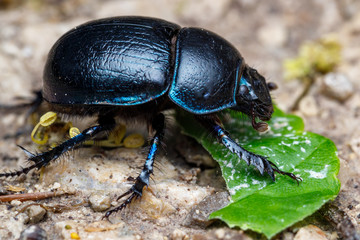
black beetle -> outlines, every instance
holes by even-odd
[[[223,144],[232,152],[248,163],[257,167],[262,174],[266,171],[275,181],[274,172],[287,175],[296,180],[299,180],[294,174],[281,171],[271,162],[264,157],[245,150],[236,143],[223,128],[217,113],[229,108],[247,114],[252,120],[253,127],[259,131],[264,131],[268,125],[263,122],[256,122],[255,117],[265,121],[270,119],[273,111],[272,101],[269,92],[275,85],[271,83],[266,84],[265,79],[254,69],[245,64],[244,60],[234,46],[221,37],[207,30],[199,28],[182,28],[178,25],[160,19],[141,17],[113,17],[89,22],[74,28],[61,37],[52,48],[48,56],[44,71],[42,97],[53,111],[74,115],[97,115],[98,125],[90,127],[81,133],[46,152],[35,155],[25,150],[33,164],[19,171],[0,174],[0,177],[18,176],[27,173],[32,169],[44,166],[65,152],[100,133],[113,129],[116,124],[114,118],[120,116],[127,120],[136,118],[145,120],[155,133],[150,143],[150,149],[142,171],[131,188],[118,199],[130,194],[124,203],[106,213],[105,217],[109,217],[111,213],[121,210],[135,198],[141,197],[143,188],[149,185],[149,178],[153,171],[154,158],[164,134],[165,120],[162,111],[172,108],[181,108],[189,112]]]

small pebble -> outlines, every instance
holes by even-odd
[[[218,239],[223,239],[225,235],[225,230],[223,229],[217,229],[215,232],[215,234]]]
[[[52,188],[55,189],[59,189],[61,187],[60,183],[56,182],[54,183]]]
[[[173,240],[182,240],[189,239],[189,237],[190,236],[186,235],[186,233],[179,229],[175,229],[172,233],[170,239]]]
[[[213,221],[209,220],[209,215],[214,211],[223,207],[227,205],[228,201],[224,200],[225,199],[229,196],[229,192],[223,191],[225,192],[220,192],[212,194],[203,199],[200,203],[194,206],[190,211],[183,223],[184,226],[192,227],[194,226],[198,226],[205,227],[211,224],[212,222]]]
[[[327,96],[342,102],[346,101],[349,97],[353,95],[354,91],[354,87],[352,83],[345,74],[339,73],[330,73],[326,75],[325,75],[323,79],[322,80],[322,92]]]
[[[111,206],[111,201],[110,197],[101,192],[97,193],[95,193],[90,196],[89,199],[90,205],[93,210],[99,212],[104,211],[110,208]]]
[[[282,234],[282,238],[280,239],[285,240],[293,240],[294,238],[294,234],[291,232],[285,232],[285,230]]]
[[[294,238],[294,240],[310,240],[308,239],[315,240],[327,240],[326,234],[319,228],[313,225],[307,225],[309,226],[302,227],[296,234]]]
[[[45,230],[36,225],[31,225],[33,226],[30,226],[21,232],[21,234],[19,240],[47,240],[47,235],[45,231]]]
[[[222,228],[220,229],[216,229],[210,230],[210,229],[204,233],[194,234],[191,239],[194,240],[203,240],[207,239],[216,240],[231,240],[235,239],[248,240],[254,239],[249,237],[241,230],[235,230],[227,228]]]
[[[40,222],[44,217],[46,213],[46,210],[43,208],[37,205],[32,205],[34,206],[31,206],[26,209],[26,213],[29,219],[29,223],[33,224],[36,223]]]
[[[19,206],[23,203],[21,201],[17,200],[12,200],[10,203],[10,205],[15,206]]]

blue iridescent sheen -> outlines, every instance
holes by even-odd
[[[258,99],[257,95],[256,95],[254,90],[249,82],[249,80],[243,75],[242,77],[241,75],[240,84],[240,85],[244,85],[248,88],[249,92],[249,96],[250,95],[252,100],[254,100]]]
[[[140,17],[123,17],[121,18],[111,18],[92,21],[74,28],[59,39],[52,48],[49,54],[44,73],[43,90],[43,95],[46,100],[52,103],[63,104],[86,104],[117,105],[122,106],[143,104],[164,95],[170,86],[171,72],[171,39],[180,26],[162,20]]]
[[[195,28],[182,28],[178,35],[176,49],[176,64],[173,79],[169,93],[169,98],[179,106],[190,112],[197,114],[207,114],[235,106],[236,104],[236,92],[238,84],[238,68],[242,67],[243,61],[241,55],[231,44],[221,37],[207,30]]]
[[[97,20],[81,25],[69,31],[56,42],[50,51],[44,72],[43,89],[43,96],[45,100],[53,104],[72,105],[76,104],[87,105],[134,106],[143,104],[166,96],[175,104],[189,112],[197,114],[207,114],[220,111],[237,105],[236,97],[239,80],[245,65],[242,57],[235,47],[223,38],[216,34],[207,30],[198,28],[182,28],[175,24],[162,20],[143,17],[119,17]]]

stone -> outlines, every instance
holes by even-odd
[[[212,220],[209,220],[209,215],[213,212],[219,209],[220,209],[228,204],[229,193],[226,191],[222,191],[224,192],[218,192],[206,197],[198,204],[193,207],[190,211],[185,220],[183,224],[185,226],[196,226],[205,228],[205,227],[209,226],[212,222]]]
[[[297,233],[294,238],[294,240],[306,240],[310,239],[315,240],[327,240],[326,234],[319,228],[316,226],[312,225],[308,225],[300,229]]]
[[[111,204],[111,200],[109,196],[106,195],[102,192],[98,192],[93,194],[89,197],[89,199],[90,205],[93,210],[99,212],[104,211],[110,208]]]
[[[22,231],[20,236],[19,240],[44,240],[48,239],[46,231],[39,227],[40,226],[34,225],[32,225]]]
[[[354,87],[352,83],[346,75],[342,73],[329,73],[323,77],[321,85],[322,91],[322,93],[331,98],[343,102],[353,95],[354,91]]]
[[[44,217],[46,213],[46,210],[40,206],[38,205],[33,205],[29,207],[26,210],[27,215],[29,219],[29,223],[34,224],[40,222]]]

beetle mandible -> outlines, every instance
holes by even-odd
[[[274,110],[269,92],[275,85],[267,82],[256,70],[248,66],[239,52],[227,41],[213,32],[199,28],[182,28],[178,25],[162,20],[153,18],[129,16],[109,18],[92,21],[74,28],[62,36],[50,50],[44,70],[42,94],[39,95],[52,111],[65,114],[90,115],[97,115],[97,125],[89,127],[78,135],[45,152],[36,155],[27,152],[32,165],[16,172],[1,173],[0,177],[10,177],[25,174],[35,168],[39,169],[69,150],[102,132],[112,130],[116,124],[114,118],[120,116],[128,121],[135,118],[144,120],[154,133],[150,143],[150,149],[143,168],[132,187],[119,198],[129,195],[123,203],[106,213],[105,217],[123,209],[135,198],[141,197],[143,188],[149,185],[149,178],[153,171],[154,159],[164,135],[165,121],[163,111],[172,108],[180,108],[193,114],[196,120],[207,129],[227,148],[249,164],[254,165],[262,175],[265,171],[275,181],[274,172],[286,175],[298,181],[298,177],[291,173],[281,171],[271,162],[264,157],[245,150],[234,141],[224,129],[218,114],[227,108],[244,113],[251,118],[252,126],[259,131],[265,131],[268,125],[263,122],[255,122],[256,117],[263,121],[269,120]]]

